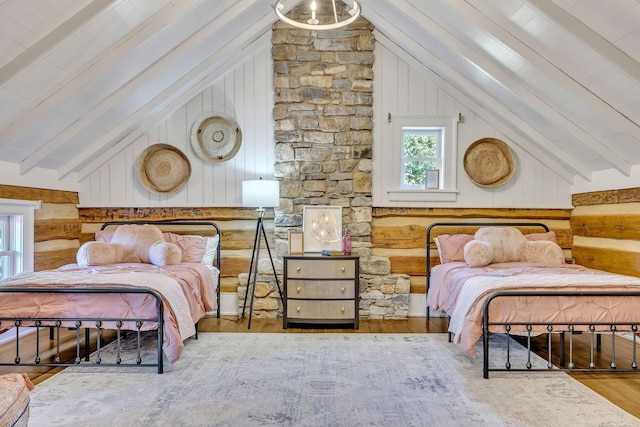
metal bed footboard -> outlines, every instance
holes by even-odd
[[[493,293],[486,298],[483,308],[483,375],[485,379],[489,378],[489,371],[554,371],[591,372],[639,372],[636,351],[638,327],[640,323],[640,314],[634,314],[634,319],[617,322],[577,322],[569,323],[565,321],[559,322],[534,322],[530,321],[514,322],[503,322],[491,321],[489,317],[491,303],[499,298],[544,297],[615,297],[636,298],[640,305],[640,291],[582,291],[564,292],[542,291],[503,291]],[[506,359],[503,367],[490,367],[489,358],[489,338],[499,332],[490,332],[497,326],[503,328],[507,338]],[[531,362],[532,353],[531,346],[532,331],[537,326],[543,326],[547,333],[547,359],[546,366],[535,368]],[[523,366],[512,366],[510,342],[511,331],[514,326],[525,327],[526,361]],[[573,340],[576,333],[589,333],[589,366],[579,367],[574,363],[574,351]],[[621,332],[628,332],[632,334],[632,359],[628,366],[621,366],[616,360],[616,338],[625,340],[615,335]],[[595,354],[601,347],[601,339],[603,335],[611,335],[611,359],[606,366],[596,366]],[[558,367],[551,362],[554,348],[551,334],[559,334],[560,338],[558,351],[560,362]],[[568,356],[566,353],[565,335],[568,336],[569,345]]]
[[[151,318],[91,317],[20,317],[22,318],[0,316],[2,328],[11,326],[17,330],[13,341],[15,345],[15,355],[13,360],[0,360],[0,366],[35,366],[58,367],[78,366],[157,367],[157,374],[163,373],[163,343],[164,311],[161,294],[151,289],[143,288],[102,288],[94,286],[87,289],[73,289],[0,287],[0,297],[5,293],[92,294],[144,294],[153,296],[156,300],[157,314]],[[141,351],[142,327],[145,322],[153,322],[157,324],[157,351],[155,360],[143,360],[143,355]],[[69,358],[63,360],[60,348],[65,346],[61,340],[60,331],[66,329],[75,330],[75,357],[72,362]],[[113,360],[105,360],[101,351],[108,342],[103,342],[102,337],[106,329],[115,330],[116,353]],[[23,349],[22,342],[27,339],[19,337],[21,328],[35,328],[35,343]],[[136,350],[124,350],[122,340],[124,335],[131,332],[136,333]],[[96,347],[91,360],[90,339],[92,330],[96,337]],[[41,338],[41,332],[49,328],[49,340]],[[122,326],[132,323],[137,327],[133,330]],[[115,324],[115,328],[104,328],[106,323]],[[122,359],[133,360],[133,362],[127,362]],[[80,333],[83,328],[85,333]]]

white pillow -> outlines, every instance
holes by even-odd
[[[492,246],[486,242],[478,240],[473,240],[464,245],[464,258],[468,265],[472,267],[480,267],[485,266],[491,263],[494,257]]]
[[[493,251],[493,263],[510,262],[516,262],[521,261],[524,257],[524,252],[527,241],[523,234],[516,227],[485,227],[478,230],[475,234],[475,239],[486,242],[491,244]]]
[[[217,254],[217,250],[219,242],[219,235],[215,235],[214,237],[206,237],[206,245],[204,253],[201,262],[206,265],[213,265],[213,263]]]
[[[525,246],[523,261],[528,262],[543,263],[558,264],[562,264],[565,262],[563,250],[559,245],[550,241],[544,241],[528,241]]]

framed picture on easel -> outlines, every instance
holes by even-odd
[[[304,233],[301,231],[289,231],[289,255],[304,255]]]
[[[336,251],[341,251],[342,225],[342,207],[338,206],[303,206],[303,215],[304,252],[322,252],[323,250]]]

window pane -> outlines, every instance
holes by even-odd
[[[438,157],[438,135],[434,132],[417,132],[405,131],[403,134],[403,157],[416,158],[429,158]]]
[[[405,162],[403,169],[404,173],[403,180],[403,185],[408,186],[416,186],[416,185],[424,187],[425,183],[426,175],[426,170],[431,169],[437,169],[437,162],[428,162],[412,161],[410,162]]]

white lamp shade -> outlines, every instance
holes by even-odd
[[[271,207],[278,207],[280,202],[279,189],[279,181],[273,180],[247,180],[242,182],[242,203],[244,207],[254,207],[258,208]]]

